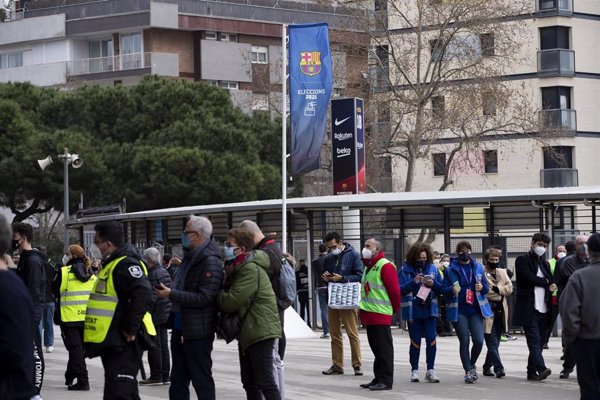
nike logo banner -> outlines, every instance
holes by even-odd
[[[327,111],[333,84],[331,56],[329,46],[328,25],[324,23],[317,24],[289,25],[289,64],[290,96],[291,148],[291,175],[298,175],[320,168],[320,154],[326,133]]]

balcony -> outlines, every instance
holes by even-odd
[[[574,134],[577,128],[576,121],[576,111],[572,109],[548,109],[539,111],[539,118],[540,130],[545,132],[554,131]]]
[[[546,15],[560,15],[569,16],[573,15],[573,0],[535,0],[536,8],[536,13]]]
[[[130,71],[136,74],[144,75],[147,74],[155,74],[163,76],[179,76],[179,63],[178,54],[172,53],[136,53],[106,57],[75,60],[67,62],[67,75],[71,77],[76,76],[99,74],[104,75],[122,71]]]
[[[545,77],[556,76],[574,76],[575,72],[575,54],[573,50],[561,49],[550,49],[548,50],[544,50],[538,51],[538,75]]]
[[[557,168],[553,169],[544,169],[540,170],[540,188],[563,187],[574,187],[578,186],[578,170],[571,168]]]

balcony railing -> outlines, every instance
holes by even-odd
[[[539,111],[539,121],[541,130],[546,131],[556,131],[572,133],[576,131],[577,127],[576,122],[576,111],[572,109],[548,109]]]
[[[575,54],[573,50],[563,49],[551,49],[545,50],[538,51],[538,74],[541,76],[574,76],[575,72]]]
[[[130,54],[118,55],[109,57],[93,58],[69,61],[67,65],[67,75],[73,76],[118,71],[131,70],[149,67],[152,65],[152,53],[134,53]]]
[[[561,187],[574,187],[578,186],[578,170],[571,168],[558,168],[554,169],[544,169],[540,170],[540,188]]]
[[[536,12],[541,13],[555,15],[573,15],[573,0],[535,0],[536,4]]]

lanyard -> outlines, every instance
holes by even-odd
[[[468,279],[466,273],[465,274],[463,265],[460,265],[460,270],[466,282],[470,285],[471,281],[472,283],[473,274],[473,270],[471,266],[469,264],[470,270],[470,276]]]

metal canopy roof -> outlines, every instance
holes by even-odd
[[[423,208],[445,206],[464,206],[514,204],[529,204],[533,201],[545,203],[580,203],[586,200],[590,201],[600,199],[600,185],[591,187],[543,188],[500,190],[452,191],[373,193],[354,195],[328,196],[297,198],[287,199],[287,208],[295,210],[320,210],[343,209],[385,208]],[[192,214],[215,214],[215,213],[281,210],[281,199],[209,205],[191,206],[160,209],[128,213],[81,218],[69,221],[69,225],[80,225],[112,219],[119,220],[137,220],[182,217]]]

